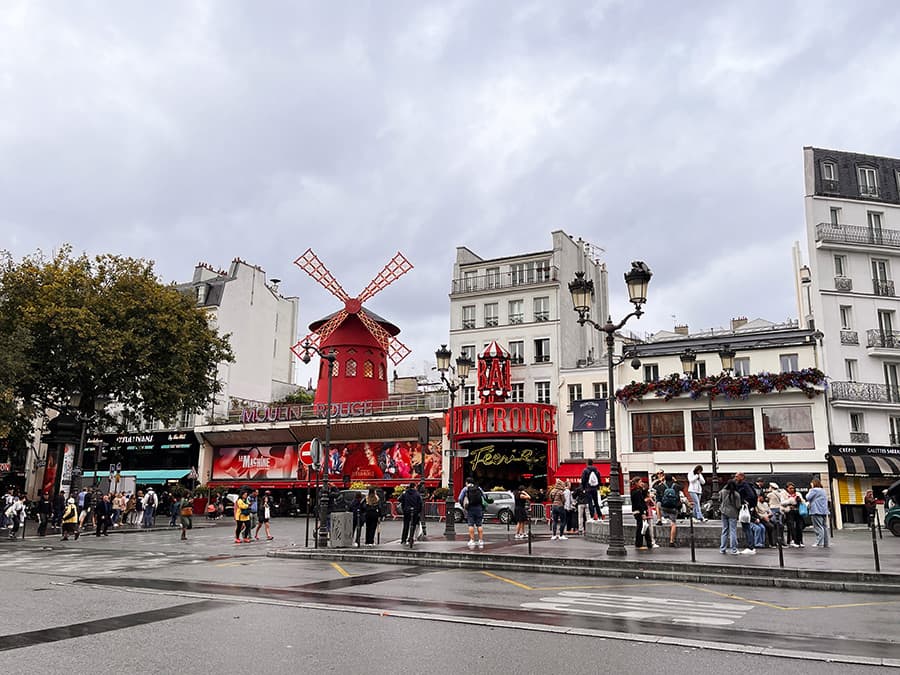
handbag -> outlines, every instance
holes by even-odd
[[[806,502],[799,502],[798,507],[799,516],[804,517],[809,514],[808,507]]]
[[[641,533],[642,535],[647,533],[650,528],[650,524],[648,520],[644,520],[642,526]]]
[[[749,523],[751,519],[749,509],[746,503],[741,506],[738,519],[740,523]]]
[[[193,515],[193,510],[191,506],[186,506],[182,508],[181,507],[180,515],[183,517],[192,517]]]

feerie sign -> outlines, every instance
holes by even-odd
[[[556,411],[555,406],[544,404],[514,403],[497,403],[471,406],[460,406],[453,409],[452,429],[455,439],[488,435],[509,435],[532,436],[544,438],[556,435],[555,417]]]

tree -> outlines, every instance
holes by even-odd
[[[74,257],[68,244],[48,259],[41,251],[16,263],[8,252],[0,252],[0,346],[11,341],[19,345],[19,367],[6,384],[20,406],[64,409],[73,394],[81,394],[80,411],[91,414],[96,401],[103,399],[121,408],[123,414],[170,422],[183,411],[201,412],[222,388],[216,376],[217,363],[234,360],[228,340],[209,327],[205,313],[195,305],[193,299],[157,279],[150,261],[105,254],[90,258],[85,254]],[[16,335],[29,338],[18,343]]]

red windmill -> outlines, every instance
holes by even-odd
[[[388,399],[387,364],[388,357],[396,364],[403,360],[411,351],[396,338],[401,329],[361,305],[414,267],[399,251],[356,298],[350,297],[340,284],[310,248],[293,262],[345,304],[344,308],[309,325],[311,333],[291,349],[302,359],[302,344],[307,341],[322,352],[334,349],[337,357],[334,363],[332,375],[332,403],[373,400]],[[326,361],[321,360],[315,402],[325,404],[328,382]]]

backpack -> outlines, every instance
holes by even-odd
[[[589,474],[587,482],[589,486],[593,487],[597,487],[599,485],[599,481],[596,470],[592,470]]]
[[[479,507],[483,507],[483,497],[481,489],[478,487],[473,485],[468,487],[466,491],[466,496],[463,503],[464,508],[469,508],[470,506]]]
[[[677,491],[675,490],[674,484],[666,487],[661,500],[661,506],[666,509],[674,509],[678,506],[680,502]]]

